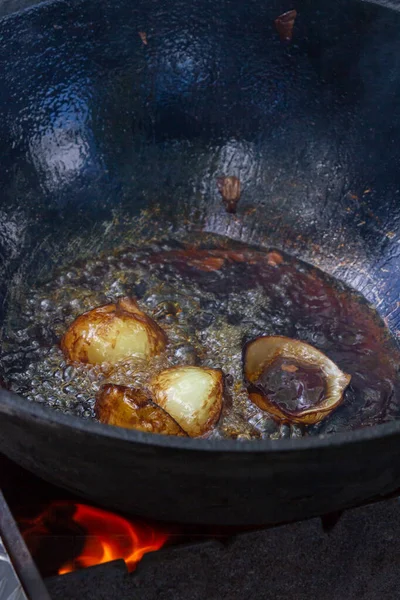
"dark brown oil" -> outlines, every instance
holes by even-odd
[[[323,400],[326,390],[326,383],[325,378],[319,366],[311,366],[297,362],[291,359],[279,358],[262,371],[254,387],[267,396],[269,400],[290,413],[298,413],[302,411],[313,407],[317,405]]]
[[[178,364],[199,365],[222,368],[226,377],[226,394],[222,416],[212,436],[244,439],[329,433],[373,425],[399,417],[399,380],[400,354],[386,327],[375,311],[360,295],[317,269],[281,253],[248,246],[217,236],[188,236],[144,243],[139,237],[132,246],[72,264],[55,274],[52,279],[34,289],[25,290],[18,305],[11,307],[5,327],[0,372],[8,387],[26,398],[78,416],[93,418],[94,397],[101,385],[106,382],[140,386],[161,369]],[[242,350],[244,343],[260,335],[283,335],[307,342],[327,354],[342,370],[352,376],[343,405],[321,423],[307,429],[279,427],[268,414],[250,402],[242,378]],[[98,367],[66,364],[59,346],[60,338],[74,318],[85,311],[125,295],[137,298],[142,309],[155,318],[168,334],[169,344],[166,353],[146,364],[130,360],[105,373]]]

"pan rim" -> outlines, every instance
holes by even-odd
[[[51,428],[59,426],[79,432],[92,434],[118,441],[132,443],[139,445],[157,447],[174,450],[238,454],[260,453],[271,454],[325,449],[345,445],[353,445],[378,439],[389,438],[393,436],[400,436],[400,420],[385,423],[350,431],[327,435],[323,434],[309,437],[273,440],[269,439],[259,440],[201,439],[162,435],[137,431],[100,423],[96,421],[62,413],[28,400],[14,393],[4,389],[0,389],[0,413],[36,421]]]

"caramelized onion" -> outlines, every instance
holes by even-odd
[[[171,416],[165,412],[162,408],[153,403],[143,391],[116,384],[107,384],[101,388],[96,398],[95,412],[98,419],[102,422],[111,425],[147,432],[167,435],[186,436],[184,432]]]
[[[279,420],[295,423],[314,424],[320,421],[341,404],[344,391],[352,378],[340,370],[337,365],[321,352],[308,344],[289,338],[278,336],[264,336],[247,343],[244,352],[244,374],[247,382],[250,399],[258,406]]]
[[[218,420],[221,412],[223,392],[223,376],[220,370],[186,366],[182,367],[174,367],[163,371],[151,381],[154,401],[173,417],[184,431],[189,435],[193,437],[205,434]]]
[[[68,360],[94,364],[106,362],[114,364],[120,360],[135,356],[142,358],[148,358],[162,352],[166,346],[167,340],[165,333],[150,317],[140,310],[135,300],[128,298],[121,298],[114,304],[109,304],[95,308],[79,316],[70,326],[61,341],[61,347]]]

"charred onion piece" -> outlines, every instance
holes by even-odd
[[[277,336],[265,336],[252,341],[246,345],[244,352],[244,372],[251,400],[262,409],[267,411],[279,420],[295,423],[314,424],[320,421],[342,403],[344,391],[352,377],[344,373],[323,353],[310,345],[293,339]]]
[[[200,436],[207,432],[217,421],[221,413],[223,390],[223,376],[220,370],[186,366],[171,368],[163,371],[151,381],[154,401],[173,417],[186,433],[192,437]]]
[[[102,422],[111,425],[148,432],[167,435],[186,436],[181,428],[163,409],[152,402],[143,391],[130,388],[125,386],[113,384],[107,384],[101,388],[96,398],[95,412],[98,419]]]
[[[79,316],[71,325],[63,337],[61,343],[61,347],[68,360],[94,364],[106,362],[114,364],[120,360],[133,356],[148,358],[162,352],[166,346],[167,340],[165,333],[150,317],[140,310],[135,300],[128,298],[121,298],[114,304],[108,304],[91,310]]]
[[[286,42],[290,42],[292,39],[294,26],[297,15],[297,10],[293,9],[282,14],[274,20],[275,25],[280,37],[281,41]]]

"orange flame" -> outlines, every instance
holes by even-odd
[[[102,564],[122,557],[131,572],[146,553],[158,550],[164,545],[168,538],[167,534],[156,530],[149,525],[142,523],[133,523],[116,514],[97,508],[83,504],[77,504],[73,517],[73,521],[85,529],[88,533],[82,553],[72,561],[62,566],[57,573],[61,575],[83,568]]]
[[[82,568],[101,564],[121,558],[125,560],[128,570],[132,571],[145,554],[158,550],[164,545],[168,537],[166,533],[156,530],[149,525],[142,523],[133,523],[119,515],[83,504],[76,504],[76,509],[72,518],[74,522],[85,529],[88,533],[82,553],[72,561],[65,564],[57,571],[61,575]]]

